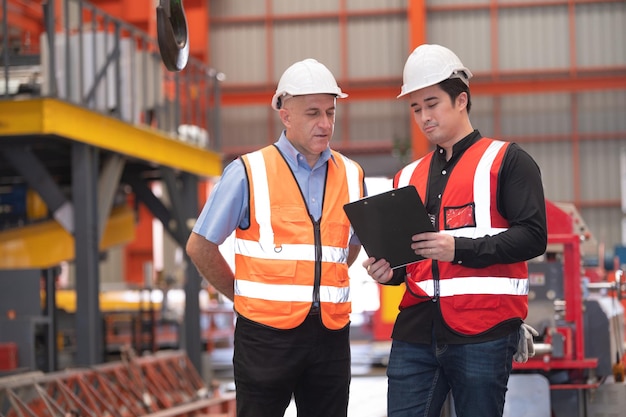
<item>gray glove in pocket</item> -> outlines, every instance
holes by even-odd
[[[519,363],[523,363],[527,362],[528,358],[535,355],[533,340],[533,336],[538,336],[538,332],[534,328],[527,324],[522,323],[519,329],[519,336],[520,334],[517,350],[513,357],[514,361]]]

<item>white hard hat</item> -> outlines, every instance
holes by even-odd
[[[431,44],[424,44],[417,47],[408,58],[404,67],[403,76],[403,84],[400,95],[396,96],[399,98],[417,90],[437,84],[442,81],[451,78],[459,78],[468,85],[472,74],[469,69],[464,66],[456,54],[447,48],[439,45]]]
[[[286,95],[293,96],[313,94],[331,94],[341,98],[349,96],[342,92],[338,86],[334,77],[327,67],[316,60],[310,58],[295,63],[285,70],[280,79],[275,93],[270,104],[274,110],[280,110],[279,98]]]

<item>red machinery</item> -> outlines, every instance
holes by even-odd
[[[619,301],[626,292],[626,288],[621,278],[623,271],[615,270],[615,281],[609,281],[603,267],[585,269],[583,259],[584,248],[588,246],[593,237],[573,205],[552,203],[548,201],[546,205],[548,224],[548,248],[542,260],[529,262],[529,312],[526,322],[537,329],[540,334],[535,340],[536,355],[525,363],[514,363],[512,379],[521,374],[541,375],[548,380],[551,415],[556,417],[576,415],[590,417],[610,414],[626,408],[626,385],[623,380],[625,338],[624,333],[624,307]]]
[[[545,329],[542,335],[543,343],[537,344],[536,349],[538,354],[524,364],[514,363],[514,369],[526,369],[547,371],[559,369],[568,370],[594,370],[598,364],[598,359],[585,357],[585,349],[582,292],[582,280],[583,272],[581,252],[581,241],[592,237],[574,210],[567,212],[553,203],[548,201],[546,207],[548,222],[548,248],[546,256],[546,262],[558,262],[562,264],[563,288],[563,298],[560,304],[562,317],[562,325],[556,325],[551,329]],[[531,263],[529,278],[531,290],[529,297],[529,314],[532,314],[533,304],[533,287],[546,285],[546,276],[541,272],[534,272]],[[562,352],[558,357],[554,357],[550,354],[553,350],[553,343],[557,337],[564,342]],[[586,388],[596,386],[597,382],[590,384],[585,383],[581,384],[571,381],[562,388]],[[552,385],[552,390],[560,387]],[[556,293],[553,301],[557,301]]]

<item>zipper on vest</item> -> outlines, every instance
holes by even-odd
[[[312,313],[317,313],[320,309],[320,296],[321,274],[322,253],[320,221],[315,221],[311,215],[311,220],[312,220],[314,229],[315,257],[315,265],[313,293],[313,302],[311,310]]]
[[[438,300],[440,296],[440,282],[439,277],[438,262],[433,260],[434,261],[431,261],[432,266],[433,278],[434,288],[434,292],[433,297],[431,301],[434,303],[438,302]]]

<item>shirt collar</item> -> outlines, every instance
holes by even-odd
[[[304,165],[306,164],[306,160],[302,154],[296,149],[286,137],[284,129],[275,145],[286,158],[292,167],[298,169],[300,165],[299,161],[302,160]],[[336,166],[335,158],[328,146],[321,154],[320,157],[312,169],[315,169],[323,165],[331,159]]]
[[[479,140],[482,136],[476,128],[474,131],[453,145],[453,159],[457,155],[462,153],[474,143]],[[445,150],[437,144],[436,154],[440,155],[445,158]]]

